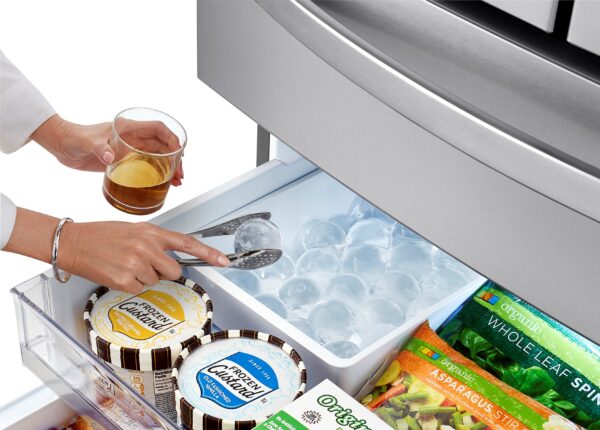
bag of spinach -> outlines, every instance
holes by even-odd
[[[448,319],[437,332],[451,346],[506,383],[572,421],[590,430],[600,430],[600,347],[594,344],[506,290],[489,281]]]

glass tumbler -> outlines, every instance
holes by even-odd
[[[112,124],[112,134],[110,143],[115,155],[113,163],[107,167],[104,178],[103,193],[108,202],[116,208],[127,213],[140,215],[153,213],[163,206],[172,179],[179,165],[187,140],[186,132],[180,123],[169,115],[155,109],[140,107],[133,107],[118,113]]]

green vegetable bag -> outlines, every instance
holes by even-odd
[[[600,347],[594,344],[506,290],[489,281],[456,312],[444,324],[438,331],[441,337],[451,346],[506,383],[574,422],[590,430],[600,430]]]

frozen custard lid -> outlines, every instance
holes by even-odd
[[[251,429],[304,393],[306,385],[306,368],[298,353],[288,344],[274,336],[251,330],[230,330],[215,333],[203,337],[183,351],[177,359],[172,373],[175,390],[176,407],[182,423],[186,428],[196,428],[201,423],[205,428],[246,430]]]
[[[131,370],[148,371],[168,369],[172,367],[179,353],[194,341],[210,332],[213,313],[212,303],[203,289],[191,280],[182,277],[175,281],[161,281],[153,286],[145,287],[141,293],[135,295],[101,287],[92,294],[85,307],[84,318],[92,351],[101,358],[115,366]]]

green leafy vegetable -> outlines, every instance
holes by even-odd
[[[555,384],[554,380],[549,375],[544,369],[536,366],[531,367],[523,370],[521,377],[522,379],[520,385],[514,387],[518,389],[518,390],[527,395],[534,397],[542,394],[553,388]],[[568,402],[573,408],[577,408],[572,403]],[[563,407],[559,406],[563,409]]]

